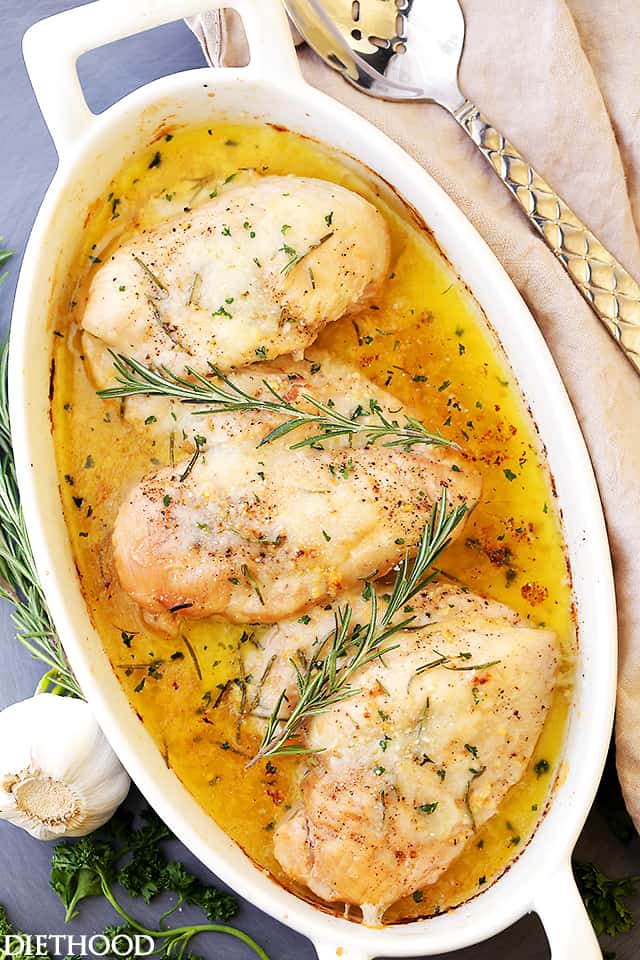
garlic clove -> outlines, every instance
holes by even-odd
[[[125,798],[131,782],[98,726],[88,704],[80,700],[48,694],[41,694],[13,705],[0,712],[0,818],[9,820],[39,839],[54,839],[64,836],[84,836],[105,823]]]

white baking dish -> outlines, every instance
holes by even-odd
[[[262,909],[311,938],[321,959],[368,960],[375,956],[408,957],[449,951],[482,941],[533,909],[542,917],[556,960],[590,960],[601,955],[571,875],[570,854],[595,794],[609,740],[614,707],[616,668],[616,627],[613,582],[604,522],[589,459],[574,415],[550,355],[530,313],[497,260],[456,206],[417,164],[373,126],[307,84],[300,75],[285,16],[277,0],[224,0],[242,15],[251,50],[251,65],[241,69],[198,69],[161,79],[135,92],[97,117],[88,111],[78,81],[74,62],[83,51],[201,10],[207,0],[100,0],[36,24],[26,34],[24,48],[30,76],[60,156],[60,166],[42,205],[24,259],[13,315],[10,360],[10,401],[17,468],[29,534],[50,607],[70,661],[104,731],[142,792],[184,843],[219,876]],[[52,342],[49,308],[57,293],[56,279],[67,272],[87,207],[131,153],[148,144],[160,123],[214,123],[217,117],[275,122],[351,154],[379,173],[421,214],[449,259],[484,309],[504,346],[546,446],[563,513],[578,609],[580,653],[575,694],[563,761],[550,810],[521,856],[493,886],[452,913],[377,931],[326,914],[285,891],[252,864],[240,849],[208,818],[163,761],[120,688],[87,615],[63,519],[50,426],[48,393]]]

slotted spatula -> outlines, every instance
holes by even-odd
[[[350,82],[371,96],[396,101],[431,101],[440,104],[452,114],[504,182],[633,366],[640,374],[640,286],[508,140],[483,115],[463,94],[458,83],[458,69],[464,43],[465,23],[459,0],[284,0],[289,13],[302,36],[319,55]]]

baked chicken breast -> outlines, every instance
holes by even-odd
[[[415,447],[409,451],[381,446],[355,448],[290,450],[283,440],[257,450],[255,443],[238,440],[210,445],[188,473],[187,462],[160,470],[144,478],[124,501],[117,516],[113,536],[114,557],[121,585],[148,614],[176,612],[195,619],[217,614],[232,621],[272,623],[337,594],[364,579],[384,575],[407,551],[413,552],[443,486],[448,488],[449,503],[474,505],[480,493],[480,480],[461,458],[441,448]]]
[[[272,176],[224,191],[219,197],[145,232],[115,250],[94,274],[82,320],[87,357],[99,360],[93,338],[117,352],[182,373],[186,364],[206,372],[208,361],[225,370],[303,349],[313,342],[321,329],[375,293],[387,273],[390,253],[389,231],[382,216],[373,205],[354,192],[320,179]],[[112,367],[95,361],[91,366],[99,387],[112,380]]]
[[[551,699],[558,666],[558,644],[553,631],[532,628],[509,608],[454,587],[442,586],[411,601],[417,617],[411,629],[397,635],[398,648],[366,666],[353,679],[353,686],[363,692],[310,721],[304,745],[319,751],[300,778],[301,803],[275,828],[274,847],[276,856],[288,875],[327,901],[338,901],[361,906],[365,923],[379,923],[385,910],[399,899],[437,880],[481,825],[495,813],[509,788],[520,780],[535,748]],[[312,655],[314,640],[328,625],[328,611],[317,611],[308,624],[284,624],[261,641],[264,649],[258,654],[267,664],[276,651],[281,666],[284,650],[299,658],[301,649]],[[266,698],[269,702],[278,683],[288,685],[290,707],[296,700],[290,663],[268,679]]]

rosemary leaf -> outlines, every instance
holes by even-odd
[[[134,260],[142,269],[157,289],[167,296],[168,292],[167,287],[160,280],[157,276],[141,258],[135,254],[131,254]]]
[[[280,272],[286,275],[299,263],[308,255],[313,251],[317,249],[334,235],[334,231],[331,231],[320,238],[317,242],[313,243],[301,254],[293,254],[290,259],[281,270]],[[287,246],[286,250],[291,250],[291,248]]]
[[[196,435],[194,436],[195,450],[192,456],[188,462],[185,469],[179,478],[179,482],[183,482],[193,469],[202,452],[202,447],[205,442],[205,438]]]
[[[433,649],[438,658],[422,665],[416,669],[416,674],[419,675],[436,667],[442,666],[443,668],[454,672],[465,671],[480,671],[501,663],[500,659],[485,662],[476,664],[462,665],[454,665],[453,662],[462,659],[468,659],[470,655],[466,654],[461,654],[452,656],[444,655]]]

